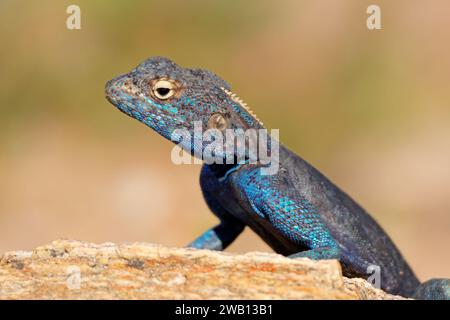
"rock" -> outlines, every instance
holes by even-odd
[[[59,240],[37,248],[31,252],[23,251],[7,252],[0,257],[0,299],[403,299],[399,297],[390,295],[373,287],[363,279],[349,279],[342,276],[340,265],[336,260],[314,261],[307,259],[289,259],[274,253],[251,252],[246,254],[235,254],[183,248],[169,248],[157,245],[141,243],[123,244],[104,243],[100,245],[76,241]]]

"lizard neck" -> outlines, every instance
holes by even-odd
[[[261,146],[258,146],[256,151],[251,152],[251,155],[247,154],[244,163],[243,160],[239,161],[237,157],[235,156],[233,163],[229,164],[225,163],[221,164],[214,163],[210,164],[204,164],[210,168],[210,170],[219,181],[224,181],[233,173],[241,169],[249,166],[253,167],[258,166],[267,166],[267,160],[269,159],[272,161],[279,161],[278,156],[274,159],[272,159],[272,146],[273,140],[269,134],[266,139],[260,140],[257,136],[256,144],[253,145],[258,145],[258,143],[262,143],[266,146],[264,149],[263,154],[258,153],[261,151]],[[280,150],[276,150],[277,154]],[[278,143],[276,146],[278,147]]]
[[[227,179],[229,175],[239,169],[243,164],[234,163],[232,164],[211,164],[207,165],[210,169],[213,174],[220,180],[218,181],[223,181]]]

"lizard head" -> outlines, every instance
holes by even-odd
[[[107,82],[105,90],[107,99],[122,112],[150,127],[165,138],[179,144],[186,150],[195,155],[204,150],[205,144],[198,146],[193,143],[182,144],[181,137],[173,134],[176,129],[188,130],[194,137],[194,123],[201,123],[203,130],[210,129],[216,129],[220,131],[227,129],[257,129],[262,128],[262,124],[251,112],[245,103],[230,91],[230,85],[209,70],[182,68],[169,59],[161,57],[154,57],[145,61],[128,73],[117,77]]]

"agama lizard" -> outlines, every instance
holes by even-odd
[[[207,205],[220,221],[218,225],[207,231],[191,243],[189,247],[216,250],[223,250],[248,226],[278,253],[294,258],[306,257],[312,259],[338,259],[346,276],[367,278],[368,268],[375,265],[379,267],[381,288],[390,293],[425,299],[450,299],[450,279],[433,279],[421,284],[391,239],[366,211],[311,165],[281,144],[279,150],[279,171],[272,175],[263,175],[261,171],[265,165],[258,162],[238,162],[230,164],[204,164],[201,171],[200,184]],[[106,98],[121,111],[145,124],[167,139],[174,141],[172,134],[176,129],[186,129],[192,132],[194,121],[200,121],[204,127],[220,130],[229,129],[260,129],[265,128],[243,101],[233,94],[229,85],[215,74],[207,70],[183,68],[166,58],[154,57],[143,62],[130,72],[110,80],[106,85]],[[201,155],[206,144],[193,144],[182,146],[194,156]]]

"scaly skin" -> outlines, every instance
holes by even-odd
[[[280,170],[274,175],[262,175],[261,170],[266,166],[260,163],[228,164],[204,164],[201,171],[200,184],[207,204],[220,221],[218,225],[207,231],[191,243],[190,247],[223,250],[248,226],[277,252],[293,258],[306,257],[313,259],[339,259],[345,276],[368,278],[368,266],[380,266],[381,288],[390,293],[419,298],[444,299],[450,297],[450,281],[443,279],[435,279],[421,285],[411,269],[389,237],[366,211],[313,167],[284,146],[280,145],[278,165]],[[147,60],[129,73],[119,76],[106,84],[106,98],[121,111],[147,125],[164,137],[180,144],[182,139],[171,134],[177,129],[187,129],[193,135],[194,121],[201,121],[203,128],[230,129],[260,129],[265,128],[240,99],[231,94],[229,84],[207,70],[182,68],[166,58],[156,57]],[[202,155],[207,143],[193,144],[181,144],[181,146],[195,156]],[[212,120],[218,114],[222,125],[218,127]],[[218,153],[219,157],[225,159],[225,154]],[[208,163],[212,159],[203,159]]]

